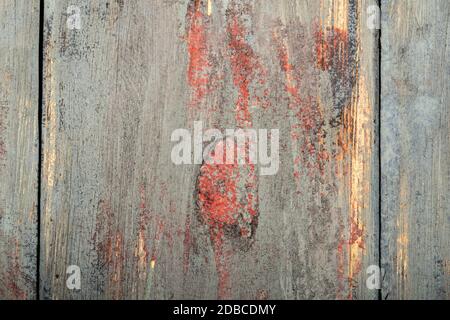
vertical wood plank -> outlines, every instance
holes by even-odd
[[[0,1],[0,299],[34,299],[36,295],[37,210],[38,144],[38,102],[39,12],[39,1],[18,0],[18,1]]]
[[[449,91],[449,22],[450,6],[448,1],[383,1],[382,8],[382,118],[381,140],[382,160],[382,265],[384,270],[383,299],[449,299],[449,223],[450,201],[448,194],[450,190],[450,134]]]
[[[44,158],[43,169],[41,289],[43,298],[160,299],[186,298],[289,299],[373,299],[377,292],[368,290],[365,284],[367,266],[378,263],[378,150],[376,146],[377,100],[377,34],[367,27],[366,9],[370,1],[231,1],[205,0],[163,1],[127,1],[47,0],[45,10]],[[204,129],[264,128],[280,130],[280,166],[276,175],[260,176],[260,165],[233,168],[207,164],[175,165],[171,160],[173,130],[183,128],[193,131],[195,121],[202,121]],[[68,265],[78,265],[81,271],[81,290],[69,290],[66,285]],[[79,7],[82,28],[68,28],[68,5]],[[217,202],[225,197],[227,209],[221,210]]]

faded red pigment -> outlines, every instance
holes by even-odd
[[[230,290],[229,266],[232,256],[232,251],[226,241],[225,229],[232,227],[238,228],[239,232],[239,237],[244,238],[250,237],[252,232],[252,224],[256,223],[257,215],[257,211],[256,207],[257,201],[255,197],[256,189],[254,169],[254,165],[248,165],[247,176],[244,175],[244,170],[237,163],[236,157],[233,164],[217,164],[224,162],[220,159],[225,157],[226,153],[222,152],[225,148],[223,140],[216,145],[216,149],[213,151],[212,164],[204,164],[200,169],[200,173],[198,181],[198,197],[200,213],[203,221],[209,226],[211,243],[212,242],[215,255],[215,261],[219,279],[218,288],[218,294],[219,298],[230,298]],[[236,156],[236,147],[234,154]]]
[[[110,274],[108,278],[110,283],[120,283],[123,275],[122,273],[125,261],[125,256],[123,252],[123,233],[115,228],[114,215],[110,202],[106,200],[101,200],[99,203],[99,211],[97,216],[95,232],[92,239],[98,255],[99,264],[107,267],[106,273]],[[118,299],[122,298],[123,294],[120,286],[116,285],[112,285],[113,290],[112,293],[114,299]]]
[[[255,73],[260,67],[257,58],[249,44],[245,41],[246,32],[245,28],[239,21],[237,15],[229,19],[227,30],[229,37],[229,43],[228,43],[230,55],[229,54],[233,78],[233,82],[239,93],[237,102],[236,103],[236,122],[239,128],[240,127],[252,126],[251,116],[249,110],[250,92],[249,87],[255,77]]]
[[[23,290],[21,288],[18,283],[18,279],[20,279],[22,271],[19,259],[20,253],[19,243],[18,239],[14,239],[10,238],[8,241],[11,247],[14,251],[7,254],[8,260],[8,266],[5,271],[4,278],[4,288],[7,289],[6,293],[2,288],[3,286],[0,286],[0,294],[4,297],[10,296],[18,300],[23,300],[27,299],[27,293]]]
[[[332,73],[343,87],[334,90],[340,90],[347,94],[351,93],[352,88],[351,73],[350,67],[354,57],[350,56],[350,40],[347,31],[338,28],[328,29],[324,32],[321,28],[316,28],[318,29],[315,33],[315,42],[317,67],[321,70],[326,71],[332,71]],[[353,295],[352,289],[354,280],[350,275],[348,277],[344,276],[344,268],[346,251],[351,253],[351,248],[355,245],[362,249],[365,249],[364,230],[359,224],[353,212],[350,217],[349,224],[350,233],[348,238],[344,236],[344,228],[341,224],[340,231],[341,238],[338,244],[337,252],[338,268],[338,277],[339,283],[338,298],[343,298],[352,299]],[[348,264],[353,266],[352,275],[358,274],[361,269],[361,261],[352,261],[352,255],[348,253]],[[348,152],[349,146],[341,141],[338,142],[344,152]],[[344,284],[347,280],[349,289],[346,298],[341,293],[345,292]],[[352,136],[353,125],[343,126]],[[351,118],[346,120],[351,122]],[[344,103],[348,104],[349,100]]]
[[[295,169],[293,175],[297,185],[297,192],[300,192],[300,173],[297,168],[301,164],[306,170],[307,176],[311,178],[318,174],[324,176],[326,162],[329,160],[330,156],[322,143],[326,134],[324,130],[324,118],[317,97],[306,95],[302,97],[302,86],[307,85],[315,79],[303,79],[305,72],[302,59],[305,54],[304,52],[298,53],[300,60],[298,66],[290,61],[288,50],[285,39],[282,38],[279,32],[274,32],[273,37],[281,70],[284,74],[284,88],[288,98],[288,105],[289,111],[298,121],[291,126],[291,139],[293,143],[299,142],[300,148],[294,160]]]
[[[239,230],[238,238],[247,238],[252,236],[252,227],[256,223],[257,213],[257,181],[254,164],[237,165],[237,157],[232,164],[221,164],[217,161],[202,165],[198,181],[198,199],[200,215],[209,228],[210,236],[215,256],[215,261],[218,277],[218,298],[229,298],[231,294],[230,274],[229,270],[232,254],[226,231],[233,227]],[[232,80],[238,94],[237,100],[235,104],[235,117],[236,125],[241,128],[247,128],[252,126],[252,119],[249,109],[251,98],[250,87],[253,82],[264,83],[263,78],[257,79],[258,75],[263,74],[258,59],[250,45],[246,40],[248,32],[241,21],[241,13],[233,9],[227,17],[227,52],[226,57],[229,61],[232,74]],[[190,25],[188,36],[189,63],[188,68],[188,82],[193,92],[190,104],[199,105],[208,92],[208,82],[212,78],[207,74],[211,69],[207,49],[203,22],[205,18],[198,7],[191,6],[187,9]],[[223,155],[224,146],[223,142],[218,144],[213,152],[216,156]],[[185,246],[190,242],[186,237]],[[189,259],[185,255],[184,260]]]
[[[315,47],[316,49],[317,63],[317,67],[324,71],[330,70],[332,68],[336,65],[335,61],[339,61],[340,65],[344,64],[346,60],[339,57],[339,55],[342,55],[346,53],[348,49],[348,33],[345,31],[338,28],[334,28],[325,33],[321,28],[317,28],[320,29],[315,32],[316,43]],[[347,67],[343,65],[341,69],[345,69]]]
[[[294,158],[294,178],[297,184],[297,193],[301,190],[301,174],[313,180],[324,175],[332,154],[326,147],[325,119],[320,104],[320,97],[312,96],[307,89],[319,78],[319,72],[329,72],[334,81],[333,94],[336,93],[336,105],[347,104],[346,97],[352,90],[349,54],[349,37],[347,31],[336,29],[323,31],[319,26],[313,25],[314,46],[302,49],[290,58],[286,39],[275,29],[273,33],[273,41],[281,70],[284,75],[284,89],[288,105],[288,116],[296,119],[291,126],[291,142],[299,147]],[[253,84],[265,84],[265,71],[250,43],[251,33],[246,27],[248,20],[243,19],[247,9],[237,9],[238,5],[234,2],[230,3],[226,16],[226,36],[210,39],[207,30],[211,18],[202,12],[201,1],[190,1],[187,13],[187,46],[189,58],[187,73],[187,81],[191,90],[189,105],[190,111],[201,106],[207,108],[207,97],[218,84],[213,76],[215,69],[208,42],[220,39],[227,39],[227,47],[221,51],[231,70],[232,81],[237,93],[235,104],[235,125],[240,128],[251,128],[253,123],[250,107],[254,102],[264,107],[268,105],[262,101],[268,97],[268,89],[263,90],[263,97],[258,96]],[[254,165],[222,164],[212,162],[202,164],[197,184],[199,212],[203,222],[208,226],[213,249],[218,277],[218,298],[231,298],[230,268],[233,255],[233,251],[230,240],[241,240],[252,237],[258,216],[257,178]],[[345,237],[343,232],[337,249],[339,266],[338,275],[343,278],[344,266],[344,247],[357,243],[362,246],[363,230],[351,220],[349,238]],[[189,254],[191,242],[190,219],[187,218],[184,235],[184,273],[188,270]],[[213,153],[221,156],[222,144],[218,143]],[[237,234],[229,230],[240,230]],[[345,95],[343,102],[340,97]]]
[[[187,34],[187,47],[189,56],[189,60],[187,73],[188,83],[192,90],[191,100],[189,104],[190,108],[197,108],[205,97],[208,91],[208,85],[210,82],[209,72],[211,65],[208,59],[208,51],[206,39],[206,30],[205,26],[207,17],[201,12],[198,1],[194,4],[191,4],[188,9],[187,16],[189,23],[189,28]]]
[[[190,252],[190,248],[192,243],[191,234],[191,221],[190,216],[187,216],[186,218],[184,234],[183,245],[183,273],[185,274],[188,272],[189,268]]]

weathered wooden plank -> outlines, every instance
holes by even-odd
[[[22,0],[14,1],[5,0],[0,2],[0,299],[33,299],[36,295],[37,209],[38,179],[38,91],[39,81],[38,77],[39,37],[39,1]]]
[[[45,7],[44,162],[43,167],[41,291],[43,298],[160,298],[278,298],[282,299],[321,298],[375,298],[377,293],[365,288],[366,266],[378,263],[378,155],[376,146],[377,100],[377,33],[366,27],[368,1],[220,1],[216,0],[152,1],[65,1],[48,0]],[[260,176],[261,165],[173,164],[171,136],[175,129],[185,128],[192,132],[195,121],[202,121],[203,127],[220,129],[251,128],[280,129],[279,170],[275,175]],[[68,265],[80,266],[81,290],[69,290],[66,285]],[[76,11],[81,19],[77,26]]]
[[[382,165],[382,264],[384,271],[382,294],[383,299],[449,299],[449,245],[450,175],[449,50],[449,27],[450,5],[448,1],[383,1],[382,8],[382,122],[381,137]]]

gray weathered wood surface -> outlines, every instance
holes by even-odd
[[[449,299],[450,126],[449,101],[448,0],[416,1],[382,1],[381,65],[379,61],[378,32],[370,27],[375,1],[242,0],[45,0],[43,22],[43,104],[41,124],[38,119],[39,53],[39,1],[5,0],[0,5],[0,299],[35,299],[37,286],[41,299],[229,299],[377,299],[378,291],[366,287],[367,266],[382,264],[382,299]],[[260,176],[261,165],[225,166],[206,164],[175,165],[171,160],[173,130],[183,128],[193,132],[195,121],[202,121],[203,129],[280,129],[280,166],[276,175]],[[68,266],[80,266],[82,288],[71,291],[66,285]],[[37,284],[37,211],[39,186],[41,190],[40,209],[40,280]],[[38,183],[38,124],[42,126],[41,187]],[[381,108],[377,98],[381,89]]]
[[[449,299],[450,254],[449,250],[450,186],[450,124],[449,75],[450,71],[449,30],[450,3],[445,0],[427,1],[382,1],[382,65],[381,142],[382,172],[381,186],[382,200],[382,242],[381,247],[384,278],[382,293],[382,299]]]
[[[36,295],[37,240],[38,150],[38,102],[39,21],[39,1],[17,0],[17,1],[0,1],[0,299],[34,299]]]
[[[44,147],[42,190],[41,298],[98,298],[102,299],[145,298],[262,298],[295,299],[376,298],[376,292],[365,288],[366,266],[378,263],[378,213],[377,86],[378,62],[377,33],[366,28],[367,1],[143,1],[49,1],[45,2],[43,143]],[[205,219],[203,189],[199,181],[207,175],[208,167],[196,165],[174,165],[171,161],[171,132],[178,128],[192,129],[195,120],[203,121],[204,128],[280,128],[280,169],[275,176],[258,176],[251,167],[244,168],[253,182],[247,186],[248,199],[247,209],[256,211],[248,226]],[[70,264],[81,267],[81,290],[69,290],[66,286],[66,269]],[[69,29],[67,23],[69,4],[80,7],[81,29]]]

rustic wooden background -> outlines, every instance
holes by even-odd
[[[135,0],[3,0],[0,9],[0,299],[449,299],[449,254],[450,180],[449,23],[450,3],[446,0],[381,0],[381,32],[373,26],[375,0]],[[275,128],[280,130],[280,167],[277,175],[259,176],[259,165],[228,169],[211,165],[174,165],[171,161],[171,133],[178,128],[193,129],[194,121],[202,121],[205,128]],[[234,194],[240,201],[227,198],[226,211],[217,213],[211,207],[212,199],[223,198],[228,179],[237,189]],[[381,291],[367,288],[368,266],[381,266]],[[67,288],[67,267],[74,265],[81,269],[81,290]],[[216,173],[232,176],[217,181]]]

